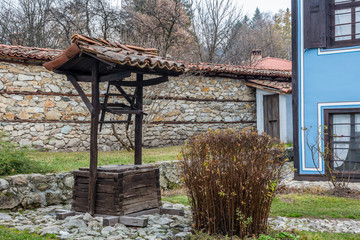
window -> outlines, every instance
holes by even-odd
[[[360,0],[304,0],[304,46],[306,49],[311,48],[322,48],[343,47],[360,45]]]
[[[359,173],[360,169],[360,109],[334,109],[332,110],[325,110],[325,120],[328,127],[327,145],[331,151],[331,159],[328,159],[333,170],[344,173]]]
[[[351,46],[355,45],[360,44],[360,0],[330,0],[330,45],[336,47]]]

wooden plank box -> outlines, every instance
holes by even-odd
[[[120,216],[150,209],[159,208],[161,205],[161,196],[159,180],[159,169],[154,166],[140,165],[111,165],[107,166],[98,167],[96,193],[95,214],[112,215]],[[73,172],[75,180],[75,183],[73,193],[72,210],[79,212],[88,212],[88,205],[89,168],[80,168],[79,170]]]

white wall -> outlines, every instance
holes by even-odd
[[[293,132],[292,123],[292,95],[279,94],[279,108],[280,130],[280,140],[284,142],[292,143],[292,137]],[[277,93],[260,89],[256,89],[256,94],[257,128],[259,133],[264,132],[264,116],[263,95],[272,95]]]

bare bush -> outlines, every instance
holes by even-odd
[[[211,234],[216,233],[233,236],[238,235],[242,238],[249,235],[266,233],[270,208],[284,161],[281,160],[284,153],[284,145],[274,144],[273,139],[267,135],[259,135],[255,129],[235,130],[212,130],[192,138],[187,142],[181,153],[181,167],[185,185],[188,189],[189,199],[192,210],[194,225],[196,229],[206,231]]]

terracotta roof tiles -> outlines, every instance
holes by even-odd
[[[254,68],[261,69],[275,70],[291,71],[292,69],[292,61],[278,58],[270,57],[266,57],[252,64],[253,69]]]
[[[63,52],[62,50],[55,49],[51,49],[32,47],[17,46],[11,45],[6,45],[0,44],[0,60],[7,61],[13,61],[18,62],[39,64],[50,61]]]
[[[189,63],[191,64],[186,64],[187,72],[203,74],[220,76],[236,78],[246,75],[247,76],[251,76],[258,77],[256,76],[268,77],[277,78],[275,77],[290,79],[292,75],[291,70],[273,69],[264,69],[257,67],[243,66],[239,66],[222,64],[204,63],[193,64]]]
[[[260,80],[250,79],[252,80],[247,80],[247,85],[253,87],[262,89],[267,90],[278,92],[285,94],[291,94],[292,92],[292,83],[290,82],[284,81],[264,80]]]
[[[84,52],[92,54],[101,59],[121,65],[146,69],[166,71],[180,74],[186,70],[184,64],[169,60],[165,58],[158,56],[158,52],[157,49],[149,48],[150,49],[121,44],[115,41],[110,41],[99,38],[94,38],[83,35],[76,34],[71,37],[73,44],[54,60],[43,65],[49,70],[53,70],[64,64],[79,53]]]

